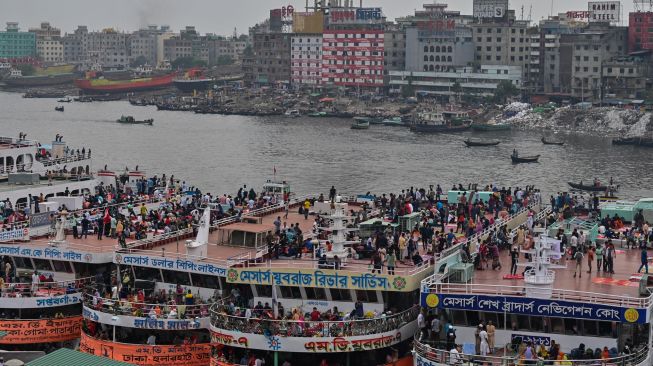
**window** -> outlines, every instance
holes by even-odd
[[[218,277],[214,276],[204,275],[193,273],[191,273],[191,277],[193,285],[194,286],[213,289],[220,289],[219,280],[218,282]]]
[[[38,259],[34,258],[33,260],[35,265],[35,269],[37,270],[41,270],[52,271],[52,268],[49,260]]]
[[[185,272],[176,271],[168,270],[163,271],[164,282],[172,284],[178,284],[187,286],[191,285],[190,280],[189,274]]]
[[[71,273],[73,272],[69,262],[63,261],[53,260],[52,262],[54,266],[55,271],[58,272],[64,272]]]
[[[340,289],[332,288],[328,290],[331,292],[331,297],[333,301],[350,301],[352,300],[351,291],[348,289]],[[427,71],[427,68],[425,64],[425,71]]]
[[[302,298],[301,293],[299,287],[289,286],[280,286],[281,294],[282,297],[285,298],[292,299],[292,298],[296,299],[300,299]]]
[[[496,41],[498,42],[502,42],[502,38],[501,37],[497,37]]]
[[[306,294],[307,299],[312,300],[312,299],[317,300],[326,300],[326,293],[324,288],[306,287],[304,287]]]
[[[356,297],[358,301],[366,302],[370,302],[374,303],[377,302],[377,296],[376,291],[360,290],[356,290]]]

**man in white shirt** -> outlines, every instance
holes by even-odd
[[[38,273],[35,270],[32,275],[32,292],[34,292],[38,289],[40,281]]]
[[[420,340],[425,339],[428,333],[427,326],[426,318],[423,311],[421,311],[418,316],[417,319],[417,325],[421,332],[420,335]]]
[[[147,345],[153,346],[155,345],[156,339],[155,335],[151,334],[147,339]]]
[[[255,361],[254,366],[261,366],[265,365],[265,360],[260,356],[258,356]]]
[[[460,345],[456,345],[450,352],[450,356],[449,365],[461,365],[463,360],[461,354],[460,355],[461,350],[461,346]]]

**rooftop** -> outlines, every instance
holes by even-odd
[[[129,366],[129,363],[120,362],[109,359],[72,350],[65,348],[61,348],[61,349],[39,358],[26,364],[28,366],[68,366],[73,365],[96,366]]]

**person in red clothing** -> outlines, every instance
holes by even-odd
[[[314,307],[313,310],[310,315],[311,317],[311,321],[319,321],[320,319],[321,313],[316,309],[318,308]]]

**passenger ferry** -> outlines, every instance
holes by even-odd
[[[653,336],[651,322],[653,280],[650,275],[637,273],[642,255],[641,245],[651,245],[646,239],[638,242],[639,248],[627,245],[624,233],[629,233],[638,213],[648,220],[653,212],[652,199],[643,199],[636,203],[605,203],[598,217],[565,215],[555,216],[549,207],[543,207],[534,218],[534,246],[527,250],[520,249],[517,276],[506,275],[511,259],[507,250],[499,254],[504,270],[478,269],[462,260],[459,249],[444,253],[436,261],[437,272],[421,282],[421,304],[431,329],[432,319],[438,319],[434,328],[439,330],[416,336],[414,346],[414,366],[429,366],[458,364],[511,365],[653,365]],[[582,257],[580,273],[577,278],[574,259],[564,259],[570,255],[560,251],[561,243],[580,231],[585,232],[588,246],[606,248],[610,243],[614,245],[613,273],[597,271],[596,258],[592,259],[592,273],[588,273],[587,257]],[[488,353],[484,355],[481,339],[492,332]],[[610,219],[626,226],[611,230],[605,228]],[[478,257],[476,246],[472,246],[471,253]],[[518,234],[516,228],[511,231],[511,238]],[[532,360],[523,355],[530,352],[533,356]]]

